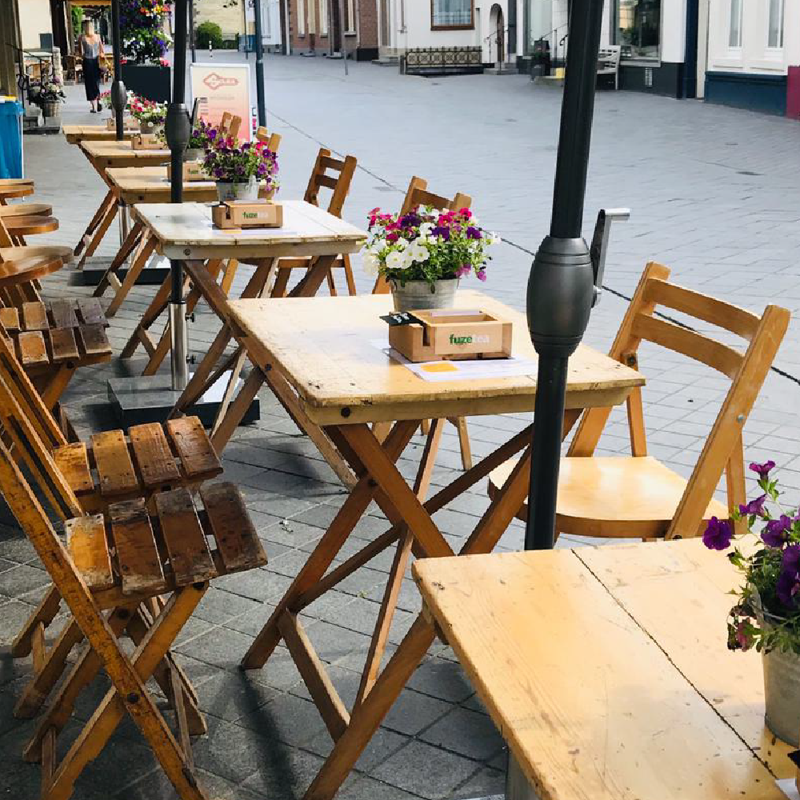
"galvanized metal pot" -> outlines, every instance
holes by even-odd
[[[800,744],[800,655],[774,650],[762,655],[765,692],[765,722],[770,731],[787,743],[796,747]],[[770,621],[778,621],[776,617],[762,610],[758,615],[761,626],[769,626]]]
[[[442,308],[450,308],[454,306],[456,293],[459,283],[459,278],[435,281],[433,288],[427,281],[407,281],[404,285],[394,281],[390,281],[396,311],[406,311]]]
[[[251,178],[248,183],[234,183],[217,181],[216,184],[219,202],[224,202],[230,200],[254,201],[259,199],[259,185],[255,178]]]

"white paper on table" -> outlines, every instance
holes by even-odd
[[[229,229],[222,229],[214,227],[213,220],[207,219],[203,219],[203,226],[217,234],[224,234],[234,235],[238,237],[244,236],[245,237],[250,236],[256,238],[263,238],[274,233],[281,233],[279,235],[300,238],[303,236],[302,232],[291,230],[285,227],[273,228],[263,228],[243,229],[239,228]]]
[[[800,800],[800,793],[798,792],[794,778],[776,780],[777,787],[791,800]]]

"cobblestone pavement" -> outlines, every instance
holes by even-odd
[[[768,300],[800,308],[800,187],[800,127],[783,119],[624,92],[598,95],[587,204],[587,235],[598,207],[629,206],[632,220],[614,229],[606,276],[607,292],[592,319],[586,341],[607,349],[646,260],[668,263],[679,282],[760,311]],[[397,208],[411,174],[424,176],[438,193],[468,192],[483,223],[502,235],[485,291],[522,309],[531,254],[547,229],[561,95],[518,76],[476,76],[429,80],[405,77],[369,64],[353,64],[345,78],[341,61],[271,57],[266,60],[269,123],[284,136],[281,151],[283,197],[300,197],[319,145],[357,156],[360,164],[344,216],[359,225],[372,207]],[[283,648],[261,672],[241,673],[237,662],[345,497],[334,475],[269,395],[262,396],[262,420],[239,431],[225,452],[226,476],[241,485],[271,561],[260,573],[228,579],[211,590],[180,638],[177,657],[195,683],[211,729],[195,746],[196,763],[211,796],[246,800],[299,798],[332,745],[303,685]],[[339,795],[348,800],[472,798],[502,791],[503,744],[448,649],[438,644],[418,670]],[[686,474],[692,468],[725,389],[724,381],[694,364],[644,348],[640,365],[649,380],[645,395],[650,452]],[[345,702],[353,699],[391,555],[386,553],[308,609],[303,621]],[[772,373],[745,430],[748,459],[775,458],[792,503],[800,497],[799,348],[795,323],[787,337]],[[53,204],[62,226],[49,240],[73,245],[102,196],[103,186],[78,151],[60,137],[25,138],[27,170],[37,183],[36,199]],[[126,722],[76,786],[75,798],[168,798],[174,796],[134,727]],[[0,529],[0,643],[8,644],[48,580],[29,545],[11,523]],[[0,656],[0,790],[19,800],[38,797],[40,773],[20,759],[21,744],[33,724],[12,719],[11,708],[30,665],[9,659],[7,647]],[[114,425],[105,401],[105,381],[111,375],[138,374],[141,359],[86,370],[71,384],[69,410],[83,433]],[[462,544],[487,505],[482,484],[435,518],[454,547]],[[524,415],[469,420],[473,447],[479,457],[525,424]],[[109,336],[118,352],[154,291],[140,286],[113,321]],[[390,641],[396,646],[420,605],[412,584],[406,580]],[[450,481],[460,468],[457,441],[448,431],[434,478],[434,488]],[[601,444],[605,452],[624,451],[628,443],[623,416],[616,413]],[[216,333],[216,319],[201,312],[189,335],[200,353]],[[70,87],[64,121],[95,122],[85,111],[81,87]],[[44,282],[47,296],[84,292],[66,270]],[[385,522],[376,510],[355,531],[362,541],[384,530]],[[86,720],[105,687],[93,687],[78,706],[78,718]],[[500,542],[503,549],[520,548],[522,528],[515,522]],[[421,445],[418,441],[401,459],[403,473],[412,476]],[[100,253],[113,254],[116,234],[111,231]],[[583,544],[563,537],[559,546]]]

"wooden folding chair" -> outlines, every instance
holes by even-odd
[[[304,197],[306,202],[319,206],[319,193],[324,188],[331,190],[327,211],[333,215],[341,218],[342,209],[358,162],[353,156],[347,156],[342,160],[333,158],[329,150],[321,147],[312,170]],[[270,297],[285,297],[289,279],[294,268],[308,270],[313,262],[313,258],[283,258],[278,261],[275,281]],[[351,296],[357,293],[349,254],[345,254],[333,263],[327,277],[330,295],[337,295],[333,269],[340,268],[344,270],[348,291]]]
[[[644,272],[610,352],[610,356],[631,367],[638,368],[637,351],[642,340],[650,342],[700,362],[728,377],[732,381],[712,428],[688,481],[648,454],[640,388],[634,389],[626,403],[631,446],[631,457],[603,457],[593,455],[611,411],[610,407],[586,410],[560,468],[556,532],[592,537],[675,538],[697,536],[712,515],[725,520],[746,499],[742,431],[789,324],[790,314],[784,309],[770,304],[760,317],[736,306],[668,282],[670,270],[657,263],[649,263]],[[711,337],[655,315],[660,306],[740,336],[747,344],[743,352]],[[504,484],[515,464],[508,461],[490,474],[490,495]],[[724,472],[726,478],[727,506],[714,499],[714,493]],[[524,520],[528,511],[523,505],[518,515]]]
[[[227,111],[223,113],[218,129],[224,136],[237,137],[242,123],[242,118]]]
[[[195,712],[195,730],[202,721],[191,686],[173,666],[170,647],[203,596],[213,578],[262,566],[267,560],[236,486],[217,483],[200,489],[201,508],[184,487],[155,496],[155,513],[150,515],[143,499],[111,504],[104,515],[74,517],[65,521],[66,547],[55,533],[45,512],[17,464],[11,450],[35,453],[55,482],[47,496],[50,501],[66,498],[69,511],[79,508],[77,499],[18,406],[9,416],[23,420],[19,426],[4,426],[5,441],[0,442],[0,491],[53,579],[58,594],[67,604],[74,618],[49,652],[45,649],[43,625],[37,625],[32,640],[34,668],[38,676],[51,667],[53,650],[63,647],[64,636],[88,642],[42,717],[23,754],[27,761],[42,761],[42,800],[65,800],[71,796],[75,781],[86,766],[100,753],[127,711],[137,724],[182,800],[200,800],[205,797],[193,772],[190,737],[193,732],[186,710]],[[78,695],[103,668],[113,685],[61,761],[57,763],[57,735],[70,719]],[[176,713],[177,740],[145,685],[151,676],[161,683]],[[12,390],[0,378],[0,407],[7,410],[17,405]],[[125,631],[136,647],[129,657],[118,640]]]

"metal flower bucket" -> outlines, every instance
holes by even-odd
[[[454,306],[456,292],[459,284],[459,278],[435,281],[433,287],[426,281],[407,281],[404,285],[394,281],[390,281],[396,311],[404,311],[434,309],[439,308],[450,308]]]

